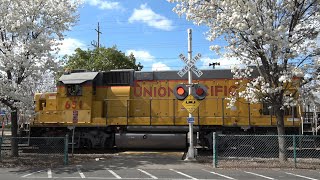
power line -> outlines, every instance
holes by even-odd
[[[176,31],[178,28],[178,32],[179,31],[185,31],[187,27],[191,27],[189,26],[194,24],[190,24],[184,23],[183,24],[169,25],[157,25],[157,27],[147,26],[149,25],[142,24],[138,26],[132,26],[129,24],[125,24],[131,26],[124,26],[118,25],[116,29],[117,31],[120,29],[137,29],[147,27],[157,29],[153,31],[156,31],[166,32],[166,30],[161,29],[161,27],[165,28],[166,27],[172,27],[174,28],[168,31]],[[74,26],[74,31],[81,31],[90,30],[92,26],[91,22],[90,24],[83,24]],[[115,29],[114,27],[107,25],[109,26],[102,26],[101,29],[107,29],[105,30],[111,29],[111,30]],[[207,29],[209,27],[205,26],[197,26],[197,30],[199,28]],[[181,28],[183,29],[179,30]],[[88,28],[85,27],[87,26]]]
[[[177,32],[181,32],[185,31],[185,28],[180,29],[174,29],[167,31],[168,30],[155,29],[157,28],[150,30],[145,30],[145,28],[142,29],[144,30],[138,30],[141,29],[142,28],[132,27],[117,27],[116,29],[114,28],[108,28],[111,30],[116,30],[110,32],[117,33],[125,33],[134,34],[143,32],[158,33],[164,33]],[[80,32],[91,31],[94,29],[90,28],[78,28],[76,29],[71,30],[73,31],[68,31],[71,32]],[[119,29],[125,30],[123,31],[119,31]],[[109,29],[103,28],[104,30],[108,30]],[[133,30],[137,30],[138,31],[131,31]]]
[[[126,23],[130,24],[128,20],[105,20],[102,22],[111,23]],[[184,21],[186,22],[179,21],[174,22],[177,24],[187,25],[194,24],[190,21]],[[91,26],[95,24],[92,23],[84,23],[76,25],[77,26]],[[170,20],[184,20],[186,19],[176,18],[170,18]]]

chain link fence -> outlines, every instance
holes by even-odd
[[[220,135],[213,133],[212,150],[199,152],[197,158],[201,162],[207,162],[212,163],[213,167],[225,168],[228,167],[236,168],[240,167],[245,168],[307,168],[313,169],[315,168],[320,169],[320,136],[287,135],[286,136],[268,135]],[[283,149],[279,152],[279,140],[284,143]]]
[[[10,165],[14,166],[22,164],[23,165],[27,164],[31,166],[36,165],[40,166],[43,165],[47,165],[49,162],[52,166],[57,165],[68,165],[68,136],[64,137],[29,137],[31,138],[23,137],[15,137],[17,138],[9,137],[0,137],[0,164],[10,166]],[[18,147],[18,156],[12,156],[12,144],[16,143]]]

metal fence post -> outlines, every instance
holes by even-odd
[[[64,143],[65,147],[64,145],[64,165],[68,165],[68,139],[69,137],[67,133],[65,137]]]
[[[216,141],[217,135],[216,137],[216,132],[213,132],[213,143],[212,141],[213,147],[213,167],[216,168],[217,168],[217,162],[218,164],[217,155],[217,148]]]
[[[4,138],[0,137],[0,161],[2,161],[1,151],[2,147],[2,143],[3,139]]]
[[[296,153],[296,135],[293,135],[293,150],[294,164],[295,168],[297,168],[297,164]]]

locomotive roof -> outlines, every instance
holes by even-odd
[[[181,77],[176,73],[179,71],[173,71],[175,70],[171,71],[150,71],[146,72],[142,71],[137,71],[136,70],[134,79],[137,80],[169,80],[184,79],[188,79],[188,73]],[[201,70],[203,73],[201,77],[197,77],[194,73],[193,75],[193,79],[195,80],[200,79],[231,79],[233,78],[233,74],[230,69],[216,69],[212,70]]]
[[[65,74],[61,76],[58,83],[69,84],[80,84],[89,81],[95,80],[96,85],[101,86],[107,85],[112,86],[118,85],[119,86],[129,85],[133,85],[135,81],[143,81],[166,80],[188,80],[188,73],[181,77],[177,73],[179,72],[175,70],[159,71],[135,71],[126,69],[124,70],[111,71],[99,72],[74,72],[69,74]],[[200,78],[193,74],[193,80],[218,79],[233,79],[233,74],[230,69],[213,69],[209,70],[201,70],[203,73]],[[259,74],[255,70],[252,75],[255,77]]]
[[[91,80],[92,80],[97,76],[98,72],[77,72],[79,73],[74,73],[66,74],[62,75],[59,79],[59,81],[61,81],[65,84],[80,84],[86,81]]]

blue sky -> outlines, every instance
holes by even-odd
[[[193,37],[192,41],[193,55],[201,53],[202,57],[196,65],[200,69],[210,69],[209,63],[216,62],[220,62],[221,66],[216,68],[228,68],[237,62],[233,61],[228,61],[218,56],[212,51],[208,50],[210,45],[221,45],[225,41],[219,41],[209,42],[206,38],[205,33],[209,29],[204,26],[198,26],[186,20],[185,17],[179,17],[176,13],[172,11],[175,5],[164,0],[84,0],[83,6],[79,9],[80,15],[80,21],[70,31],[65,33],[66,37],[61,48],[60,55],[68,54],[72,53],[75,48],[79,47],[83,49],[94,48],[91,44],[93,41],[97,41],[97,32],[96,32],[98,21],[100,24],[100,30],[102,33],[100,36],[100,43],[102,46],[109,47],[116,45],[120,50],[128,55],[131,51],[135,55],[136,59],[144,66],[143,71],[179,70],[185,65],[179,58],[179,54],[182,53],[187,57],[187,29],[191,28]]]

